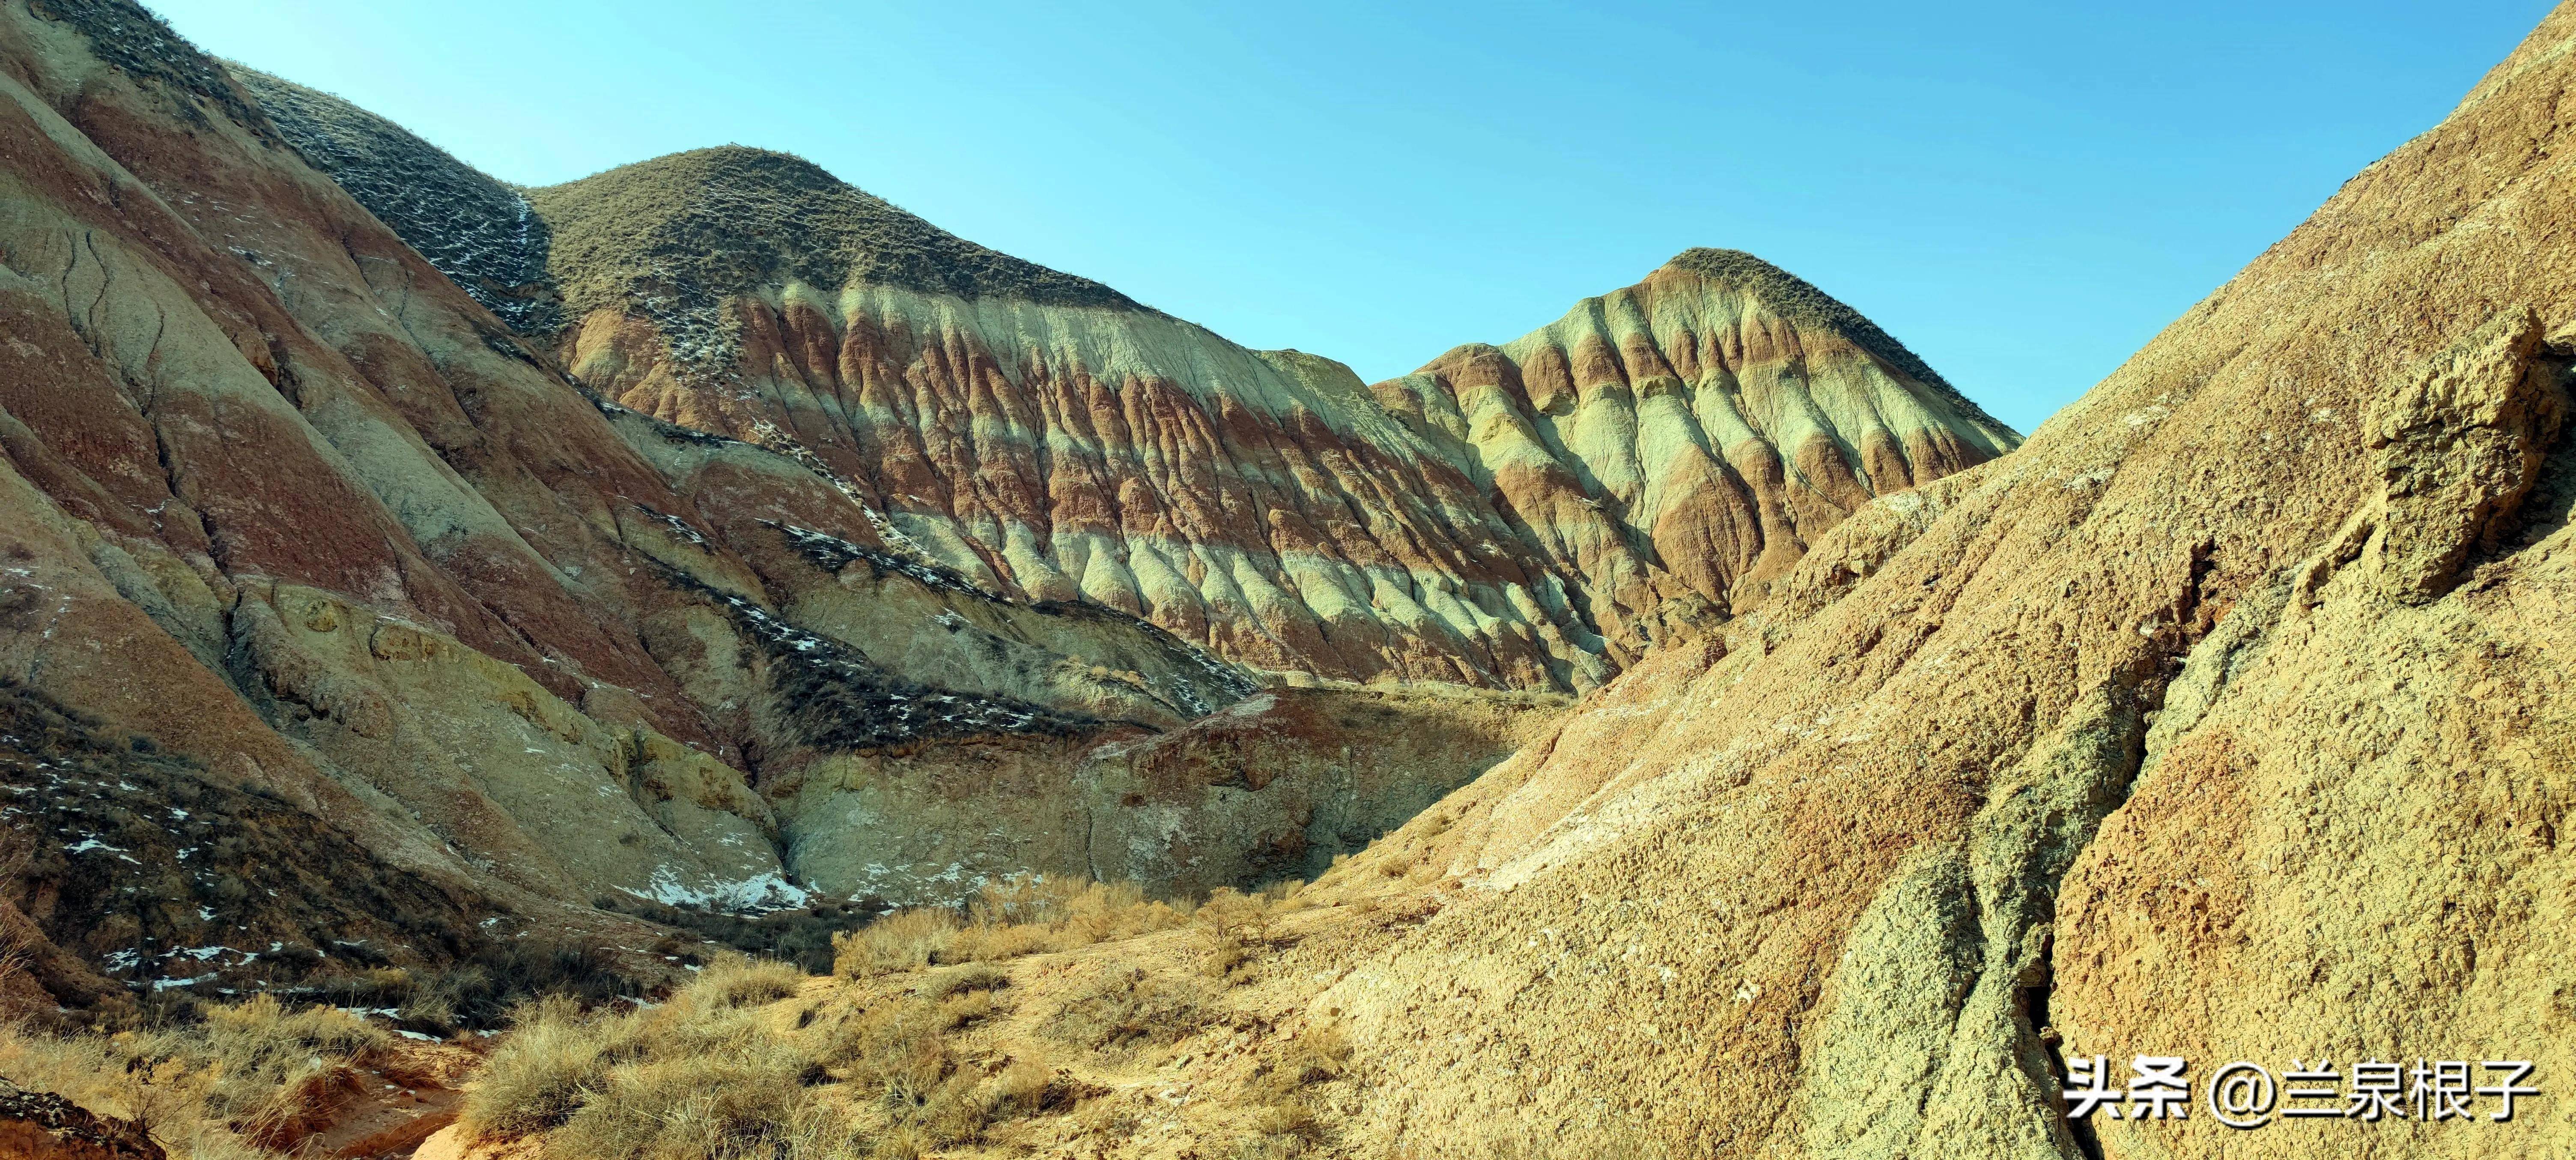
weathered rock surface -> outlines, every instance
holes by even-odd
[[[2019,442],[1900,344],[1841,303],[1760,259],[1734,251],[1692,249],[1632,287],[1580,304],[1559,322],[1505,346],[1460,346],[1415,374],[1373,388],[1413,428],[1471,471],[1557,572],[1576,578],[1591,608],[1604,609],[1631,656],[1654,637],[1639,621],[1671,600],[1695,598],[1742,609],[1759,603],[1815,539],[1876,495],[1907,490],[1991,459]]]
[[[675,154],[526,194],[537,228],[520,226],[518,194],[346,103],[249,73],[289,136],[461,284],[499,284],[488,267],[547,272],[507,301],[561,296],[564,326],[531,317],[522,329],[557,344],[566,366],[620,405],[792,454],[850,487],[899,549],[1015,597],[1096,603],[1137,615],[1236,661],[1339,678],[1403,677],[1517,687],[1590,688],[1654,643],[1664,605],[1681,598],[1723,610],[1755,603],[1809,542],[1861,503],[1989,459],[2019,442],[1902,346],[1842,303],[1750,255],[1701,249],[1507,347],[1463,346],[1415,375],[1366,389],[1339,363],[1291,351],[1251,352],[1107,288],[967,243],[794,157],[734,146]]]
[[[789,905],[807,896],[794,840],[823,828],[791,814],[807,768],[944,744],[1022,745],[1062,755],[1040,775],[1068,785],[1088,748],[1175,731],[1256,691],[1253,676],[1153,624],[1109,606],[1010,593],[929,560],[810,452],[772,450],[659,421],[590,394],[486,311],[549,301],[550,284],[505,259],[518,234],[461,237],[426,260],[391,229],[463,228],[517,195],[455,179],[459,166],[380,121],[292,142],[262,108],[265,94],[292,120],[328,99],[262,77],[246,87],[130,3],[44,0],[0,13],[0,480],[0,673],[78,728],[0,740],[0,775],[46,804],[11,816],[45,854],[6,885],[23,916],[70,956],[46,978],[80,995],[278,963],[258,946],[368,940],[396,963],[463,954],[481,917],[509,911],[530,928],[608,938],[634,924],[588,914],[589,900],[618,893],[721,906]],[[424,196],[380,218],[307,160],[351,167],[353,157],[384,170],[373,196],[418,186]],[[170,906],[124,916],[116,899],[146,886]],[[130,736],[156,747],[150,756],[106,754]],[[272,888],[304,900],[281,913],[259,901]],[[322,860],[305,866],[275,854],[282,840]],[[199,824],[237,838],[192,845]]]
[[[2564,420],[2576,324],[2576,6],[2562,5],[2438,127],[2391,153],[2009,457],[1870,504],[1817,540],[1764,604],[1692,644],[1662,649],[1577,705],[1556,730],[1326,878],[1305,897],[1338,902],[1240,1003],[1283,1025],[1341,1022],[1359,1046],[1332,1137],[1356,1155],[1471,1155],[1541,1139],[1606,1155],[1887,1157],[2550,1156],[2576,1142],[2576,1111],[2553,1090],[2576,1066],[2576,978],[2562,947],[2576,912],[2576,857],[2565,838],[2576,789],[2569,616],[2576,599],[2576,461]],[[2543,1097],[2517,1100],[2512,1122],[2287,1120],[2246,1132],[2218,1124],[2200,1099],[2217,1068],[2239,1058],[2282,1072],[2324,1056],[2348,1079],[2365,1063],[2467,1060],[2478,1085],[2502,1080],[2479,1060],[2530,1060]],[[2189,1059],[2190,1118],[2066,1121],[2058,1097],[2067,1056],[2109,1056],[2119,1085],[2137,1054]],[[1222,1058],[1176,1081],[1219,1083]]]
[[[1545,727],[1561,700],[1545,694],[1498,695],[1438,686],[1408,688],[1306,688],[1262,692],[1182,728],[1159,734],[1132,733],[1104,741],[1002,738],[824,757],[777,784],[789,859],[815,890],[912,904],[952,900],[978,882],[1029,872],[1065,879],[1139,883],[1159,896],[1197,897],[1216,887],[1312,878],[1493,766]]]
[[[615,943],[640,928],[588,906],[602,896],[737,909],[795,905],[817,889],[919,902],[958,897],[991,875],[1101,871],[1186,893],[1323,864],[1499,758],[1548,696],[1294,690],[1245,706],[1255,675],[1115,603],[1043,597],[928,553],[841,470],[793,439],[760,446],[631,411],[582,386],[492,314],[536,330],[558,291],[523,229],[492,227],[491,214],[524,214],[517,196],[378,119],[334,120],[353,109],[268,77],[235,78],[129,2],[41,0],[0,13],[0,576],[0,784],[27,801],[6,816],[30,854],[0,884],[0,924],[44,943],[38,976],[58,1001],[295,977],[333,945],[363,946],[370,961],[436,966],[523,931]],[[947,294],[1004,284],[1082,309],[1123,298],[933,233],[925,251],[867,269]],[[1418,737],[1376,737],[1315,706],[1375,697],[1457,706],[1385,721]],[[1211,767],[1231,728],[1279,767],[1242,793]],[[986,843],[950,823],[1016,811],[1035,829]],[[860,806],[893,808],[861,836],[834,832]],[[964,777],[990,754],[1007,754],[1008,778]],[[444,241],[417,252],[395,230]]]

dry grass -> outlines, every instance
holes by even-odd
[[[977,1142],[997,1123],[1059,1110],[1069,1103],[1053,1070],[1023,1061],[984,1067],[962,1058],[950,1037],[999,1013],[1007,977],[991,967],[972,965],[927,977],[915,990],[853,1005],[849,993],[796,1003],[807,978],[786,964],[730,958],[718,961],[659,1008],[585,1014],[566,1001],[533,1005],[494,1052],[463,1111],[468,1134],[493,1140],[542,1136],[547,1155],[568,1160],[614,1157],[644,1160],[801,1160],[808,1157],[907,1157]]]
[[[1192,981],[1167,979],[1139,971],[1111,972],[1093,979],[1044,1023],[1043,1031],[1051,1038],[1095,1052],[1120,1053],[1144,1046],[1170,1045],[1210,1025],[1217,1017],[1211,993]]]
[[[1664,1160],[1680,1153],[1656,1142],[1633,1126],[1615,1122],[1590,1126],[1541,1129],[1504,1126],[1491,1127],[1465,1147],[1402,1145],[1392,1155],[1392,1160],[1638,1160]]]
[[[493,1053],[462,1114],[468,1135],[488,1140],[541,1137],[546,1154],[559,1160],[802,1160],[807,1157],[911,1158],[966,1149],[1023,1147],[1047,1130],[1015,1123],[1070,1113],[1078,1130],[1112,1137],[1134,1128],[1140,1109],[1054,1065],[1057,1054],[1117,1062],[1188,1038],[1226,1018],[1214,984],[1122,967],[1056,982],[1046,967],[1018,981],[995,960],[1183,928],[1251,954],[1284,940],[1275,924],[1293,891],[1221,892],[1197,908],[1147,901],[1136,887],[1022,881],[988,888],[966,908],[901,911],[837,940],[835,974],[855,982],[819,987],[788,964],[724,957],[658,1007],[587,1014],[567,1000],[531,1005]],[[1247,1094],[1255,1135],[1291,1156],[1326,1139],[1308,1088],[1340,1077],[1351,1052],[1336,1028],[1310,1029],[1259,1069]],[[1017,1005],[1043,1001],[1025,1025],[1009,1021]]]
[[[98,1034],[52,1035],[21,1026],[0,1026],[0,1071],[26,1087],[57,1093],[97,1113],[137,1121],[176,1156],[210,1160],[243,1160],[293,1145],[308,1133],[361,1067],[382,1062],[392,1043],[387,1033],[328,1006],[290,1010],[268,995],[234,1006],[205,1008],[203,1022],[188,1026]]]
[[[1220,889],[1196,910],[1194,923],[1202,945],[1201,971],[1211,978],[1231,978],[1273,942],[1272,909],[1265,899]]]
[[[928,985],[928,992],[933,998],[944,999],[967,993],[996,991],[1011,985],[1008,973],[988,964],[977,963],[941,974]]]
[[[1336,1023],[1313,1025],[1287,1043],[1276,1055],[1259,1061],[1242,1089],[1241,1098],[1254,1109],[1249,1124],[1251,1134],[1237,1142],[1237,1158],[1283,1158],[1300,1156],[1329,1139],[1329,1133],[1316,1114],[1309,1088],[1345,1078],[1354,1052],[1346,1032]]]
[[[935,965],[998,961],[1036,953],[1059,952],[1187,925],[1191,909],[1146,899],[1141,888],[1131,883],[1118,884],[1054,882],[1031,878],[985,886],[962,915],[948,908],[920,908],[893,913],[860,930],[835,937],[834,974],[846,978],[861,978],[922,969]]]

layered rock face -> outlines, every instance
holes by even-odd
[[[1494,359],[1464,347],[1419,375],[1368,390],[1342,365],[1296,352],[1251,352],[1096,286],[980,252],[792,158],[730,147],[668,157],[535,193],[573,320],[560,345],[567,367],[625,405],[686,425],[811,454],[888,517],[895,535],[945,565],[1010,592],[1119,607],[1247,664],[1349,678],[1390,676],[1512,686],[1592,687],[1643,652],[1666,600],[1752,603],[1737,582],[1775,576],[1811,537],[1879,489],[1899,489],[1992,457],[2018,442],[1856,314],[1759,260],[1692,251],[1636,288],[1591,303]]]
[[[1372,388],[1408,426],[1470,472],[1534,551],[1570,577],[1631,655],[1660,634],[1670,601],[1703,602],[1725,611],[1757,605],[1815,539],[1876,495],[1906,490],[1994,458],[2020,441],[1876,325],[1796,277],[1740,251],[1687,250],[1635,286],[1582,303],[1558,322],[1505,346],[1462,345],[1414,374]]]
[[[1663,650],[1578,706],[1560,728],[1322,882],[1308,897],[1352,903],[1317,921],[1258,1002],[1281,1021],[1342,1022],[1360,1046],[1337,1137],[1362,1155],[1459,1154],[1541,1139],[1624,1155],[1910,1157],[2555,1155],[2576,1138],[2576,1113],[2557,1095],[2516,1102],[2512,1122],[2287,1120],[2239,1131],[2212,1118],[2202,1088],[2228,1062],[2332,1064],[2348,1093],[2361,1063],[2466,1060],[2481,1087],[2504,1078],[2476,1061],[2531,1061],[2539,1078],[2576,1069],[2576,976],[2561,948],[2576,906],[2576,858],[2566,838],[2576,787],[2568,607],[2576,598],[2576,464],[2567,421],[2576,338],[2576,119],[2576,6],[2562,5],[2438,127],[2387,156],[2008,458],[1869,504],[1814,543],[1765,606],[1693,646]],[[2188,1059],[2189,1119],[2066,1119],[2065,1060],[2098,1054],[2125,1085],[2134,1055]]]
[[[1088,282],[1009,260],[948,236],[792,157],[730,147],[666,157],[533,194],[554,231],[553,264],[573,319],[559,344],[566,367],[616,401],[668,420],[808,456],[887,517],[889,538],[978,582],[1033,599],[1093,602],[1139,615],[1224,655],[1262,667],[1352,678],[1395,676],[1523,686],[1591,685],[1608,676],[1597,639],[1559,576],[1527,566],[1504,527],[1455,467],[1423,453],[1343,366],[1292,352],[1252,352]]]
[[[345,102],[245,73],[290,137],[451,276],[557,350],[572,373],[624,407],[787,454],[831,478],[874,514],[896,550],[1018,599],[1096,604],[1138,616],[1234,661],[1340,679],[1413,678],[1507,687],[1595,687],[1680,622],[1753,604],[1810,540],[1861,502],[1988,460],[2019,442],[1892,338],[1816,289],[1748,255],[1699,250],[1505,348],[1461,347],[1416,375],[1366,388],[1341,364],[1292,351],[1250,351],[1099,285],[965,242],[794,157],[734,146],[677,154],[520,195]],[[562,329],[520,305],[561,301]]]
[[[0,729],[0,781],[48,803],[10,815],[46,853],[0,884],[42,936],[108,973],[105,982],[64,967],[47,977],[87,993],[241,966],[259,972],[336,941],[365,942],[391,963],[451,958],[494,936],[640,937],[586,903],[618,892],[726,907],[795,904],[815,885],[864,890],[858,877],[796,865],[808,785],[847,764],[921,753],[923,770],[998,747],[1054,753],[1032,776],[1067,781],[1092,747],[1157,739],[1253,694],[1253,676],[1148,621],[1100,604],[1031,599],[930,561],[820,461],[662,422],[588,393],[486,310],[551,300],[507,249],[528,233],[490,233],[437,249],[470,294],[309,161],[400,164],[374,191],[424,189],[404,228],[449,228],[518,202],[380,121],[326,140],[283,134],[259,94],[288,114],[327,99],[264,80],[247,88],[135,6],[106,0],[46,0],[0,13],[0,678],[16,682],[2,711],[70,725]],[[1435,793],[1481,769],[1460,763],[1415,786],[1397,769],[1351,794],[1320,765],[1243,804],[1193,784],[1134,804],[1222,834],[1298,829],[1315,808],[1394,822],[1389,803]],[[1038,869],[1000,858],[924,870],[914,900],[956,896],[985,875]],[[1147,881],[1177,890],[1255,870],[1239,859]],[[162,909],[119,917],[118,900],[146,887]],[[285,845],[322,861],[277,878]],[[242,930],[301,951],[259,951]]]

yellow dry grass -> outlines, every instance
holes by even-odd
[[[986,885],[961,915],[949,908],[920,908],[893,913],[858,931],[836,936],[834,974],[844,978],[863,978],[947,964],[1000,961],[1038,953],[1060,952],[1187,925],[1192,908],[1148,899],[1134,883],[1064,882],[1031,878]]]
[[[0,1025],[0,1074],[32,1090],[53,1092],[97,1113],[138,1122],[178,1160],[242,1160],[274,1154],[262,1145],[291,1141],[300,1125],[360,1066],[380,1061],[392,1045],[387,1033],[329,1006],[291,1009],[265,994],[240,1005],[206,1008],[203,1021],[191,1026],[126,1031],[113,1034],[52,1034],[21,1024]]]
[[[1016,1155],[1082,1140],[1107,1143],[1133,1138],[1168,1110],[1139,1095],[1138,1082],[1219,1041],[1261,1043],[1210,1103],[1249,1156],[1309,1155],[1330,1137],[1329,1117],[1312,1093],[1347,1076],[1354,1053],[1340,1026],[1314,1026],[1277,1036],[1268,1019],[1241,1015],[1232,997],[1252,993],[1265,957],[1292,943],[1280,921],[1300,906],[1289,887],[1253,894],[1224,891],[1194,906],[1148,901],[1134,886],[1029,882],[993,886],[964,910],[901,911],[841,940],[834,978],[809,980],[783,964],[735,958],[715,963],[659,1007],[587,1013],[562,1000],[530,1006],[494,1050],[463,1111],[464,1134],[486,1144],[537,1137],[548,1160],[718,1160]]]

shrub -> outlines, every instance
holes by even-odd
[[[546,1130],[569,1121],[616,1063],[639,1052],[643,1044],[623,1018],[584,1019],[575,1003],[556,997],[530,1006],[488,1059],[474,1088],[467,1096],[460,1117],[474,1136],[490,1139],[510,1139]]]
[[[1009,987],[1011,980],[1006,972],[986,964],[978,963],[943,974],[930,984],[928,992],[931,997],[944,1000],[963,993],[992,991]]]
[[[269,995],[235,1006],[204,1006],[198,1023],[105,1034],[48,1035],[20,1025],[0,1026],[0,1072],[29,1087],[56,1092],[94,1111],[139,1122],[176,1154],[218,1160],[266,1155],[265,1150],[292,1148],[319,1126],[321,1116],[358,1067],[376,1063],[391,1041],[384,1032],[328,1006],[291,1009]]]
[[[955,939],[961,924],[953,911],[939,908],[919,908],[895,912],[857,931],[834,936],[834,975],[852,979],[919,969],[935,963]]]
[[[1196,909],[1195,924],[1202,946],[1202,973],[1215,978],[1226,978],[1274,942],[1272,900],[1261,895],[1246,895],[1221,887]]]
[[[1141,887],[1132,883],[1060,882],[1031,877],[986,885],[967,905],[963,916],[948,908],[919,908],[892,913],[859,930],[834,936],[834,975],[861,978],[946,964],[1000,960],[1036,953],[1058,952],[1179,927],[1189,922],[1189,910],[1145,898]]]
[[[1034,1061],[1022,1059],[1011,1062],[994,1077],[992,1087],[995,1110],[1000,1115],[1033,1115],[1051,1106],[1057,1086],[1052,1070]]]
[[[716,1007],[728,1009],[762,1005],[796,996],[807,978],[804,972],[787,963],[726,953],[708,966],[687,991]]]
[[[789,1128],[803,1118],[808,1101],[801,1081],[808,1063],[796,1044],[782,1036],[744,1038],[713,1052],[680,1054],[657,1052],[630,1065],[606,1069],[584,1092],[580,1105],[547,1140],[547,1153],[575,1157],[644,1157],[659,1160],[694,1160],[772,1155],[788,1142]]]
[[[947,1022],[936,1004],[912,1000],[892,1002],[867,1010],[841,1028],[824,1054],[825,1062],[846,1067],[848,1081],[893,1105],[918,1105],[926,1101],[954,1064],[942,1034]]]
[[[824,1060],[811,1038],[773,1025],[760,1008],[798,993],[806,977],[787,964],[727,954],[658,1008],[584,1014],[573,1000],[554,997],[522,1008],[515,1027],[495,1048],[460,1117],[476,1139],[509,1139],[545,1132],[548,1153],[569,1156],[632,1156],[650,1160],[847,1155],[855,1137],[848,1125],[811,1095],[810,1086],[825,1078]]]
[[[1096,1051],[1118,1051],[1145,1045],[1170,1045],[1198,1031],[1213,1019],[1206,994],[1193,984],[1165,980],[1136,972],[1114,972],[1095,980],[1047,1021],[1044,1029],[1052,1037]]]

